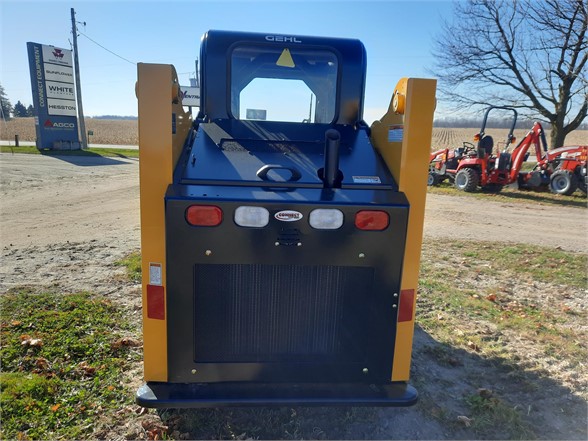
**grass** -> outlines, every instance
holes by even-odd
[[[33,145],[18,146],[20,147],[10,146],[0,146],[0,153],[38,154],[49,156],[68,156],[91,157],[110,157],[133,158],[139,158],[139,150],[137,149],[100,148],[91,148],[83,150],[46,150],[40,151]]]
[[[441,252],[435,245],[436,259],[424,258],[421,264],[419,323],[426,331],[439,340],[452,346],[472,349],[490,356],[510,358],[500,339],[488,338],[476,332],[482,322],[491,324],[498,332],[505,331],[515,332],[519,338],[535,342],[547,356],[568,360],[572,365],[582,363],[588,356],[588,348],[579,342],[584,340],[568,321],[574,317],[581,321],[586,315],[583,311],[544,305],[520,294],[526,285],[509,287],[512,281],[521,281],[528,284],[539,283],[548,284],[555,291],[564,293],[571,289],[583,290],[588,286],[587,255],[527,245],[500,245],[461,241],[445,243]],[[535,288],[538,292],[537,297],[543,288]],[[448,278],[448,270],[453,276]],[[440,313],[444,320],[439,320]]]
[[[98,420],[129,402],[129,393],[122,378],[129,364],[138,360],[140,356],[136,347],[140,343],[124,336],[132,331],[123,311],[104,298],[87,294],[36,293],[23,289],[3,294],[0,300],[2,315],[1,326],[2,346],[0,350],[2,391],[0,398],[2,413],[2,426],[0,433],[1,439],[82,439],[94,430]]]
[[[140,251],[136,251],[129,254],[122,259],[115,262],[115,265],[122,266],[126,268],[127,277],[129,281],[136,283],[141,283],[142,277],[142,270],[141,266],[142,264]]]
[[[588,283],[588,255],[528,245],[508,245],[462,241],[445,242],[441,247],[438,242],[426,241],[423,246],[416,322],[435,342],[420,349],[424,354],[449,369],[463,369],[462,376],[472,375],[466,367],[475,359],[485,360],[485,374],[477,373],[467,381],[469,387],[478,388],[493,384],[502,391],[489,397],[468,392],[463,399],[460,416],[442,407],[429,412],[448,427],[467,431],[469,437],[483,439],[533,439],[541,435],[542,426],[527,415],[530,394],[538,393],[537,388],[555,385],[553,392],[569,389],[581,391],[587,374],[585,362],[588,358],[587,335],[584,325],[588,316],[580,305]],[[575,299],[571,307],[565,306],[566,298]],[[426,384],[422,392],[427,393]]]
[[[501,192],[497,193],[491,193],[480,190],[470,193],[458,190],[446,180],[437,186],[428,187],[428,192],[432,194],[439,194],[468,197],[472,198],[505,202],[537,203],[555,205],[577,207],[587,208],[588,204],[586,199],[586,195],[578,190],[569,196],[553,194],[548,191],[538,192],[527,190],[520,190],[507,188],[503,188]]]
[[[466,403],[470,409],[472,430],[478,434],[483,434],[493,430],[503,430],[505,434],[508,434],[508,439],[517,439],[522,440],[535,439],[536,435],[529,425],[525,422],[520,412],[515,408],[508,405],[501,400],[495,397],[484,397],[479,394],[474,394],[466,398]]]
[[[0,351],[1,375],[2,439],[81,439],[95,436],[103,420],[124,427],[130,415],[115,417],[117,411],[131,402],[133,391],[125,389],[124,372],[141,358],[139,350],[122,343],[124,336],[137,332],[121,310],[104,298],[85,294],[36,293],[22,289],[0,296],[2,344]],[[563,292],[571,288],[585,290],[587,255],[526,245],[497,246],[493,243],[457,241],[442,245],[426,242],[421,274],[417,322],[436,342],[422,349],[444,366],[463,370],[463,376],[468,376],[467,361],[459,354],[465,349],[489,360],[498,360],[523,375],[527,360],[518,359],[505,344],[506,331],[515,332],[521,347],[531,341],[549,357],[565,360],[572,371],[583,364],[588,356],[582,337],[564,320],[569,313],[549,309],[523,299],[502,298],[503,283],[512,278],[527,278],[556,286]],[[160,429],[145,430],[156,438],[174,438],[186,432],[193,438],[244,439],[358,438],[357,427],[377,427],[382,416],[375,408],[283,408],[165,410],[159,412],[163,423]],[[423,412],[430,412],[449,433],[481,438],[532,439],[541,429],[540,423],[534,430],[523,409],[498,396],[484,397],[470,392],[462,398],[455,398],[467,416],[468,427],[455,420],[457,414],[441,401],[419,403]],[[131,280],[140,281],[140,253],[133,252],[116,263],[126,268]],[[486,323],[492,323],[497,331],[489,334],[481,332]],[[523,376],[518,387],[533,382]],[[488,299],[496,291],[500,295],[493,301]],[[583,317],[571,315],[579,322]],[[489,370],[489,375],[500,371]]]
[[[588,287],[588,258],[587,254],[569,252],[556,249],[524,244],[509,245],[503,244],[459,241],[452,244],[465,259],[475,265],[483,273],[492,273],[498,271],[516,269],[517,276],[524,275],[530,276],[534,280],[580,288]]]

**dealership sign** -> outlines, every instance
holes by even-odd
[[[180,86],[180,94],[181,102],[183,106],[200,107],[200,88],[198,87]]]
[[[28,42],[27,46],[34,106],[36,113],[35,120],[37,136],[37,148],[42,149],[64,148],[79,149],[77,110],[73,70],[72,51],[51,46]]]

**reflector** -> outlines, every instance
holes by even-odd
[[[325,229],[332,230],[340,228],[343,224],[344,217],[342,212],[337,209],[314,209],[310,214],[309,218],[309,222],[312,227],[316,229]]]
[[[364,230],[379,231],[383,230],[387,228],[389,224],[389,214],[383,211],[364,210],[356,213],[355,220],[355,224],[358,229]]]
[[[237,225],[244,227],[265,227],[269,222],[269,211],[263,207],[249,206],[239,206],[235,211],[234,216],[234,220]]]
[[[223,214],[221,209],[217,206],[203,205],[191,205],[186,211],[186,221],[193,226],[217,226],[222,222]]]

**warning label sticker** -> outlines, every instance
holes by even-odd
[[[162,265],[159,263],[149,263],[149,284],[152,285],[162,286]]]
[[[353,176],[352,178],[354,183],[371,184],[380,184],[381,182],[380,178],[377,176]]]
[[[388,142],[402,142],[403,140],[403,133],[404,129],[403,125],[393,125],[389,127],[388,136]]]

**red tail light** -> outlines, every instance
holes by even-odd
[[[383,230],[387,228],[389,224],[389,216],[387,212],[381,211],[364,210],[356,213],[355,220],[355,225],[358,229],[362,230],[375,231],[379,231]]]
[[[223,214],[222,210],[218,206],[202,205],[191,205],[186,211],[185,217],[188,223],[194,226],[217,226],[222,222]]]

